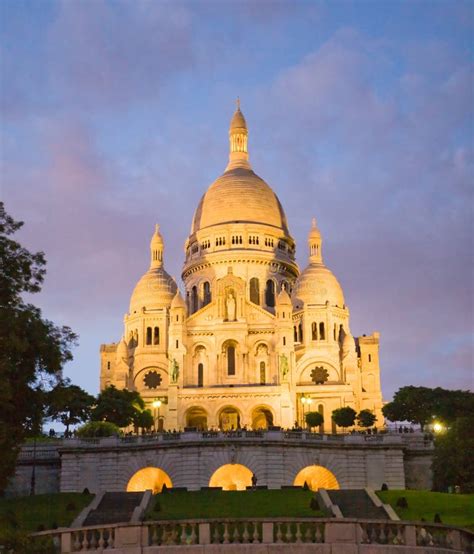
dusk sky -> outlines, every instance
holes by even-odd
[[[183,248],[199,198],[225,168],[228,155],[228,127],[238,95],[249,127],[249,153],[254,170],[271,185],[285,208],[301,270],[307,263],[306,236],[314,215],[322,232],[324,260],[341,282],[350,311],[353,335],[381,331],[381,382],[385,401],[400,387],[408,384],[473,389],[473,184],[474,180],[473,89],[474,2],[470,1],[384,1],[358,2],[232,1],[41,1],[1,0],[0,5],[1,150],[1,196],[9,213],[26,224],[16,238],[33,251],[44,250],[49,264],[43,292],[31,298],[54,323],[70,325],[80,338],[64,374],[95,395],[99,388],[99,344],[119,340],[132,289],[149,265],[149,239],[157,222],[165,239],[165,268],[179,279],[184,258]]]

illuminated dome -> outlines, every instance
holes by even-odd
[[[163,255],[164,249],[163,240],[159,231],[159,227],[157,224],[150,243],[150,268],[141,278],[135,287],[130,300],[130,314],[141,311],[144,307],[148,310],[165,307],[169,307],[177,291],[177,286],[173,278],[164,270],[163,263]]]
[[[148,310],[163,307],[169,307],[176,293],[177,285],[171,276],[163,268],[153,268],[143,275],[135,287],[130,300],[130,313],[139,312],[143,307]]]
[[[202,198],[194,215],[191,233],[204,228],[222,224],[240,222],[253,222],[279,228],[288,234],[288,228],[285,214],[279,200],[268,184],[249,168],[241,167],[237,167],[228,170],[212,184]]]
[[[229,163],[225,171],[209,188],[202,198],[194,215],[191,232],[192,234],[202,229],[217,225],[240,222],[245,223],[249,222],[272,226],[283,231],[288,234],[287,220],[280,201],[268,184],[253,171],[248,160],[248,132],[245,119],[238,104],[237,109],[232,118],[229,130],[229,138],[230,148]]]
[[[302,307],[301,303],[308,305],[324,305],[327,301],[331,305],[335,305],[341,307],[345,305],[344,295],[340,284],[332,272],[323,263],[321,247],[322,247],[322,240],[321,235],[317,227],[315,219],[313,219],[312,226],[308,236],[309,254],[309,264],[300,275],[295,284],[292,294],[293,303],[297,306]]]

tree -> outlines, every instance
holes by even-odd
[[[43,252],[31,253],[10,237],[22,227],[23,223],[16,221],[5,212],[4,203],[0,203],[0,402],[0,452],[2,452],[2,462],[0,466],[0,491],[4,490],[9,477],[14,471],[18,450],[28,431],[35,433],[40,429],[43,407],[43,393],[60,380],[62,368],[67,361],[72,359],[71,346],[76,342],[76,335],[67,327],[58,327],[42,317],[40,309],[23,301],[22,293],[39,293],[45,274],[45,260]]]
[[[433,469],[433,490],[446,491],[449,487],[460,486],[462,491],[466,493],[474,493],[474,416],[467,417],[460,417],[444,432],[436,436],[435,441],[435,446],[432,469]]]
[[[118,426],[112,423],[104,421],[90,421],[78,429],[76,433],[78,437],[84,438],[103,437],[107,437],[121,434]]]
[[[356,412],[352,407],[346,406],[347,407],[338,408],[332,412],[332,420],[339,426],[345,428],[354,425],[355,422]]]
[[[434,389],[423,387],[406,386],[399,389],[396,393],[392,402],[385,405],[382,410],[385,417],[391,421],[409,421],[420,425],[422,429],[428,423],[436,418],[448,423],[455,421],[456,417],[474,416],[474,394],[469,391],[443,389],[439,387]]]
[[[376,417],[371,410],[365,409],[366,410],[361,410],[357,416],[357,422],[360,427],[364,427],[367,428],[372,427],[375,423],[377,418]]]
[[[150,410],[147,409],[142,411],[137,411],[133,419],[133,423],[137,433],[138,429],[141,429],[143,433],[143,430],[148,430],[152,428],[154,424],[154,420],[153,415]]]
[[[309,428],[311,428],[322,425],[324,421],[323,415],[321,413],[317,412],[308,412],[305,416],[305,420]]]
[[[95,402],[95,398],[78,386],[70,384],[69,380],[65,380],[54,387],[47,395],[47,404],[46,415],[54,420],[60,421],[66,428],[66,435],[68,435],[70,425],[74,425],[88,420],[91,414],[92,407]]]
[[[119,427],[126,427],[132,423],[137,416],[137,412],[143,411],[145,404],[138,391],[118,390],[115,386],[111,385],[103,390],[98,396],[96,405],[92,411],[91,418],[95,421],[105,421],[113,423]]]

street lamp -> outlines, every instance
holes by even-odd
[[[435,433],[440,433],[444,431],[444,427],[441,423],[437,422],[435,422],[433,426],[433,429]]]
[[[313,400],[313,399],[308,397],[302,396],[301,401],[303,405],[303,427],[305,424],[305,407],[308,406],[308,408],[311,404]]]
[[[158,430],[160,414],[160,408],[162,404],[161,400],[157,399],[155,399],[152,403],[152,405],[155,411],[154,415],[155,425],[155,431],[157,431]]]

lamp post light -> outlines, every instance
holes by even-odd
[[[160,412],[160,408],[162,404],[161,400],[157,399],[155,399],[152,403],[152,405],[154,409],[155,432],[157,431],[159,426]]]
[[[305,420],[305,410],[306,406],[310,406],[313,400],[313,399],[308,397],[302,396],[301,400],[303,407],[303,425],[304,427],[306,423]]]

